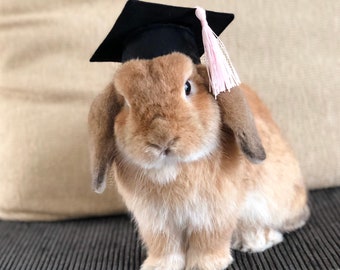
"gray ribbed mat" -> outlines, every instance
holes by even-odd
[[[131,270],[138,269],[146,254],[141,248],[136,231],[127,216],[118,216],[92,219],[47,223],[40,222],[36,223],[12,222],[0,221],[0,270],[17,270],[21,269],[40,270],[88,270]],[[285,236],[285,242],[263,253],[249,254],[234,252],[235,261],[229,269],[234,270],[245,269],[249,270],[258,269],[268,270],[285,269],[293,270],[304,269],[340,269],[340,188],[311,192],[310,199],[312,214],[310,221],[303,229]]]

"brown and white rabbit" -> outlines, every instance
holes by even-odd
[[[252,90],[244,85],[221,94],[215,99],[210,92],[206,68],[202,65],[194,65],[189,57],[179,53],[175,53],[150,60],[132,60],[123,64],[116,73],[112,83],[93,102],[89,116],[90,146],[94,189],[101,193],[105,188],[105,176],[113,172],[119,191],[138,224],[139,232],[149,254],[141,269],[185,269],[214,270],[226,268],[232,261],[230,247],[252,252],[262,251],[282,241],[282,233],[296,229],[304,225],[309,215],[306,192],[298,163],[289,147],[282,137],[268,110]]]

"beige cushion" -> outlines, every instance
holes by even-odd
[[[14,0],[5,0],[1,2],[0,26],[0,219],[49,220],[118,213],[125,209],[111,178],[104,194],[98,195],[91,191],[87,142],[87,114],[92,99],[109,81],[116,66],[110,63],[88,63],[89,58],[110,29],[125,1],[111,0],[90,1],[82,0],[57,0],[53,1],[33,0],[24,1]],[[339,26],[336,19],[339,1],[331,0],[326,2],[301,0],[290,3],[284,0],[272,1],[246,1],[228,0],[198,1],[186,0],[166,1],[162,3],[190,6],[198,4],[210,9],[235,13],[236,19],[222,36],[242,80],[255,88],[271,108],[285,135],[293,146],[299,159],[309,187],[325,187],[340,184],[340,140],[339,54]]]
[[[17,1],[7,0],[2,7],[0,41],[1,76],[0,99],[0,218],[27,220],[49,220],[118,213],[126,210],[111,180],[105,193],[101,195],[94,193],[91,189],[87,140],[87,115],[92,99],[108,82],[114,71],[112,64],[89,63],[90,56],[113,22],[112,1],[99,1],[92,4],[86,1]],[[116,3],[117,14],[121,7]]]

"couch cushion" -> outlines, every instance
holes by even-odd
[[[118,213],[126,210],[117,192],[113,182],[109,182],[107,191],[102,195],[95,194],[91,189],[88,147],[87,142],[87,116],[90,104],[95,95],[105,87],[114,72],[112,63],[103,64],[89,63],[89,59],[99,41],[110,28],[116,8],[118,13],[121,4],[112,5],[111,1],[100,1],[93,3],[86,1],[23,1],[4,1],[1,5],[0,59],[0,70],[1,74],[0,89],[0,218],[27,220],[49,220]]]
[[[110,80],[116,66],[110,63],[89,63],[88,59],[109,31],[125,2],[121,0],[102,0],[98,1],[78,0],[59,0],[51,1],[35,0],[23,1],[3,0],[1,4],[0,31],[0,218],[34,220],[45,220],[117,213],[125,210],[111,180],[106,194],[98,195],[91,192],[87,144],[87,114],[92,99]],[[274,115],[300,160],[309,188],[340,185],[340,107],[338,41],[339,25],[336,20],[339,1],[333,0],[327,2],[300,0],[292,4],[283,0],[271,1],[199,0],[194,3],[210,9],[236,13],[236,18],[222,36],[242,80],[255,88],[272,110]],[[164,3],[193,6],[192,0],[153,0]]]

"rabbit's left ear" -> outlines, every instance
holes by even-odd
[[[259,163],[266,159],[266,154],[259,136],[257,130],[254,120],[253,115],[250,109],[246,99],[240,87],[233,87],[230,92],[226,91],[221,93],[217,96],[217,101],[219,105],[221,112],[222,122],[233,130],[236,140],[245,156],[253,163]]]

